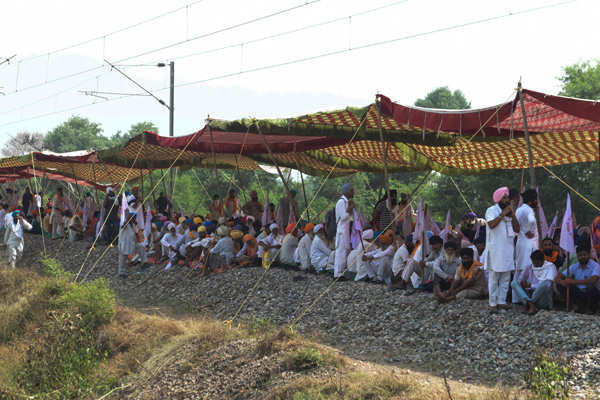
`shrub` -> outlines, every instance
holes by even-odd
[[[63,269],[61,264],[56,258],[45,257],[40,260],[42,265],[44,266],[44,270],[47,276],[57,279],[68,279],[73,275]]]
[[[59,297],[56,304],[63,309],[72,311],[76,315],[80,315],[82,319],[82,327],[89,330],[95,330],[101,326],[111,321],[115,313],[115,297],[114,292],[110,289],[108,281],[104,279],[96,279],[96,280],[75,285],[72,289],[66,292]]]
[[[551,357],[547,351],[537,356],[536,363],[532,371],[527,378],[530,389],[534,394],[536,399],[553,400],[563,400],[568,398],[568,377],[569,373],[565,363],[554,357]]]
[[[291,370],[300,371],[317,368],[325,364],[323,356],[319,350],[313,347],[303,347],[289,353],[286,359],[284,364],[287,368]]]
[[[38,334],[27,350],[25,361],[17,374],[17,380],[23,389],[30,393],[41,394],[43,398],[49,399],[56,398],[83,398],[94,392],[97,386],[106,387],[106,382],[94,382],[90,377],[90,373],[97,366],[99,361],[106,358],[108,354],[102,346],[97,344],[94,332],[83,328],[84,321],[82,316],[68,312],[50,311],[49,320],[39,329]]]
[[[275,328],[275,326],[271,320],[267,318],[259,318],[255,317],[245,321],[244,325],[249,335],[254,336],[260,336],[268,334],[272,332]]]

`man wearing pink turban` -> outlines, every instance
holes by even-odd
[[[506,298],[508,290],[511,273],[515,268],[514,253],[514,239],[519,230],[519,224],[514,212],[510,203],[508,187],[502,187],[493,192],[493,200],[495,204],[487,209],[485,217],[487,223],[486,238],[486,246],[484,262],[486,268],[489,272],[488,283],[490,312],[498,312],[498,308],[503,309],[511,308],[506,303]]]

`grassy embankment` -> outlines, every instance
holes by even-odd
[[[210,398],[244,397],[298,400],[321,399],[448,399],[503,399],[521,398],[524,394],[501,388],[489,388],[453,382],[446,386],[441,378],[349,359],[330,348],[314,343],[286,330],[277,330],[267,321],[248,321],[230,329],[218,321],[194,318],[175,320],[167,317],[151,316],[117,305],[114,294],[104,279],[76,284],[55,260],[45,260],[45,277],[26,269],[0,271],[0,399],[69,399],[128,398],[159,399],[177,392],[178,387],[169,387],[166,383],[175,381],[174,376],[183,377],[182,382],[198,379],[199,387],[215,386]],[[257,375],[258,365],[262,372]]]

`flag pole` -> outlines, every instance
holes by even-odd
[[[521,110],[522,114],[524,131],[525,139],[527,147],[530,181],[530,188],[536,188],[537,186],[535,171],[533,160],[530,137],[529,133],[525,107],[523,97],[522,88],[522,84],[520,80],[518,83],[518,93]],[[536,215],[536,222],[538,233],[538,247],[541,247],[541,237],[540,216],[538,210],[534,210]],[[538,202],[539,200],[539,191],[538,193]]]

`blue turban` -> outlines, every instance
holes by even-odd
[[[350,192],[353,188],[353,187],[352,183],[346,183],[342,186],[341,190],[342,194],[346,194]]]

